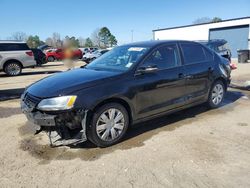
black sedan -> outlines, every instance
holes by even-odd
[[[175,112],[198,104],[205,103],[212,108],[216,108],[220,106],[223,100],[230,78],[230,68],[227,60],[208,48],[196,42],[184,41],[151,41],[129,44],[117,47],[95,60],[91,63],[84,67],[63,73],[59,73],[36,82],[26,89],[22,96],[21,107],[28,119],[38,126],[38,131],[45,131],[49,133],[50,140],[52,145],[61,145],[74,144],[88,140],[101,147],[106,147],[115,144],[121,140],[129,127],[136,123],[144,121],[160,116]]]

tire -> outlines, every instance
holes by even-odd
[[[90,124],[87,129],[87,138],[93,143],[97,146],[102,147],[107,147],[113,145],[117,143],[122,139],[126,132],[128,128],[129,124],[129,118],[127,110],[121,105],[117,103],[109,103],[102,106],[95,111],[92,117]]]
[[[4,67],[4,72],[9,76],[15,76],[20,75],[22,71],[22,67],[20,63],[18,62],[12,61],[14,62],[8,62]]]
[[[225,87],[224,83],[222,81],[218,80],[219,81],[215,81],[212,86],[209,94],[208,102],[207,102],[209,107],[212,108],[218,108],[221,104],[224,98],[226,90]]]
[[[47,62],[54,62],[55,60],[56,59],[52,56],[49,56],[47,60],[49,61]]]

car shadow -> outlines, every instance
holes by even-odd
[[[52,67],[63,66],[63,64],[41,64],[43,65],[39,66],[39,68],[48,67]]]
[[[52,74],[61,72],[63,71],[36,71],[32,72],[26,72],[22,73],[19,75],[17,76],[20,77],[29,75],[33,75],[48,74]],[[3,74],[1,75],[0,76],[1,77],[11,77],[5,74]]]
[[[14,89],[0,90],[0,101],[3,101],[7,100],[16,99],[20,98],[25,89],[26,88],[16,88]]]
[[[217,109],[210,109],[204,104],[196,106],[183,110],[167,115],[160,117],[147,121],[133,125],[128,131],[122,141],[113,147],[118,147],[125,148],[129,147],[127,141],[133,138],[137,144],[130,142],[131,147],[135,146],[148,139],[157,133],[161,131],[172,131],[179,127],[184,125],[183,121],[188,122],[198,121],[195,117],[204,113],[207,113],[211,115],[219,113]],[[231,109],[235,106],[231,106],[227,109],[223,108],[227,106],[234,103],[243,96],[246,96],[242,92],[238,91],[228,91],[222,104],[219,109],[224,112],[228,110],[233,110]],[[77,145],[71,145],[70,148],[96,148],[96,146],[88,141]],[[134,138],[138,137],[138,136],[142,137],[139,140]],[[153,132],[153,134],[145,134],[150,132]],[[146,136],[141,136],[144,134]]]

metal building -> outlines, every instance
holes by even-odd
[[[250,34],[249,30],[250,22],[250,17],[244,17],[238,18],[228,20],[224,20],[220,22],[214,23],[209,23],[190,25],[168,28],[153,30],[153,36],[155,40],[173,40],[177,39],[184,40],[203,40],[220,39],[224,39],[228,41],[229,48],[231,49],[233,58],[237,58],[237,50],[242,49],[250,49]]]

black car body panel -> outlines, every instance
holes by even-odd
[[[116,72],[112,72],[102,71],[91,70],[82,68],[80,69],[74,69],[76,70],[69,71],[62,73],[55,74],[51,76],[41,80],[32,85],[28,88],[28,92],[35,96],[39,97],[40,98],[47,98],[59,96],[69,94],[78,90],[82,90],[82,89],[97,85],[104,81],[104,79],[112,79],[111,77],[116,75],[120,73]]]
[[[146,47],[150,49],[140,58],[138,62],[125,72],[110,70],[89,69],[88,66],[82,68],[53,75],[39,81],[27,88],[23,96],[22,103],[26,102],[25,95],[30,95],[36,97],[40,100],[55,97],[69,95],[76,95],[77,97],[74,108],[67,111],[60,112],[46,112],[36,109],[38,102],[34,105],[32,112],[27,112],[25,105],[21,108],[27,114],[38,112],[49,116],[49,121],[51,121],[51,116],[55,116],[55,122],[58,122],[58,116],[65,114],[64,118],[71,113],[75,114],[79,126],[80,128],[80,119],[84,116],[88,113],[94,112],[97,107],[108,102],[116,102],[124,105],[129,113],[131,124],[141,122],[160,115],[165,114],[199,104],[207,101],[210,89],[215,80],[221,79],[226,87],[230,80],[230,68],[227,61],[209,49],[198,43],[185,41],[151,41],[147,42],[129,44],[135,48],[140,47]],[[177,63],[172,67],[159,69],[154,72],[142,73],[138,71],[151,55],[162,48],[170,49],[175,51],[175,59]],[[189,45],[194,45],[203,51],[205,59],[200,62],[192,63],[188,64],[188,59],[185,55],[185,44]],[[45,122],[39,125],[44,127]],[[83,128],[86,125],[82,123]],[[86,114],[82,113],[84,111]]]
[[[36,60],[38,66],[39,65],[46,64],[47,63],[46,56],[43,52],[43,51],[37,48],[38,49],[35,48],[33,48],[31,49],[34,55],[34,59]]]

